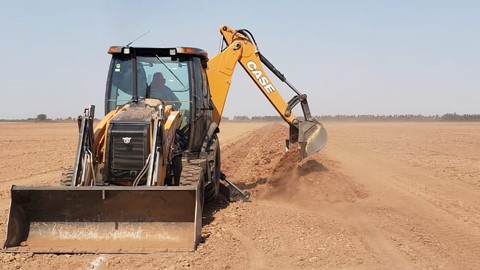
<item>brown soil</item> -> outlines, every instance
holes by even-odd
[[[279,124],[264,126],[258,124],[222,122],[222,170],[241,187],[252,192],[251,202],[226,203],[224,199],[207,206],[202,233],[204,240],[196,252],[140,255],[94,255],[12,254],[0,253],[0,269],[271,269],[476,269],[480,263],[480,154],[480,124],[430,123],[326,123],[330,141],[326,149],[298,162],[296,152],[284,153],[284,140],[287,135],[287,126]],[[0,235],[4,235],[9,205],[9,189],[11,185],[57,185],[61,167],[69,164],[73,157],[76,141],[75,123],[53,123],[45,124],[23,123],[0,123]]]

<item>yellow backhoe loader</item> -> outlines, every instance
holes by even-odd
[[[251,33],[246,30],[236,30],[223,25],[220,29],[224,43],[223,49],[209,61],[206,51],[187,47],[165,48],[144,48],[128,46],[112,46],[108,51],[112,56],[107,82],[105,100],[105,117],[94,127],[95,106],[89,106],[78,119],[79,137],[74,164],[62,174],[59,186],[13,186],[11,190],[11,203],[4,252],[79,253],[149,253],[167,251],[195,250],[200,240],[202,223],[203,203],[215,200],[224,184],[239,195],[246,195],[230,182],[221,171],[220,145],[217,135],[227,95],[235,67],[239,63],[290,127],[288,144],[299,146],[303,158],[318,151],[326,145],[327,135],[322,125],[311,116],[306,96],[293,87],[279,71],[261,54]],[[294,96],[286,103],[265,71],[266,67],[293,90]],[[291,111],[299,103],[304,117],[296,117]]]

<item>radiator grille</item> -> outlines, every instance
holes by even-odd
[[[132,122],[128,123],[122,122],[113,122],[111,126],[109,134],[108,167],[107,174],[105,180],[112,183],[122,183],[134,180],[140,172],[144,166],[149,152],[149,123],[141,122]]]
[[[144,165],[146,155],[145,150],[145,138],[138,136],[133,136],[129,134],[131,136],[114,136],[112,144],[112,152],[113,156],[112,163],[112,169],[117,170],[140,170]]]

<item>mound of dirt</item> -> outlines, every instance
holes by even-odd
[[[332,203],[349,201],[353,202],[360,198],[365,198],[369,195],[364,188],[342,173],[337,164],[318,153],[302,160],[300,156],[300,150],[293,147],[288,153],[283,151],[283,141],[287,136],[287,129],[281,124],[265,127],[256,132],[257,136],[244,138],[223,149],[223,170],[242,187],[250,191],[253,195],[253,199],[259,199],[280,200],[299,203],[324,202]],[[270,134],[278,134],[273,139]]]
[[[298,164],[301,160],[300,156],[300,152],[297,148],[284,154],[273,169],[270,177],[269,184],[273,186],[279,186],[285,181],[292,177],[296,177],[295,178],[299,177],[298,170]]]

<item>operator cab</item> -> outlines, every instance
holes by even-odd
[[[195,141],[190,141],[188,148],[192,151],[196,151],[200,148],[202,137],[191,133],[196,132],[203,133],[207,126],[212,120],[212,105],[205,68],[208,60],[206,52],[200,49],[187,47],[165,48],[145,48],[113,46],[108,51],[112,56],[106,87],[105,106],[105,115],[118,107],[130,103],[134,103],[147,98],[156,98],[161,100],[163,104],[172,105],[174,109],[182,112],[186,121],[182,126],[187,126],[188,134]],[[194,123],[190,119],[195,119]]]
[[[191,90],[195,88],[194,83],[198,76],[201,81],[201,74],[201,68],[198,67],[202,61],[207,61],[207,54],[203,50],[192,48],[144,48],[122,47],[114,46],[116,47],[110,47],[109,52],[112,56],[107,84],[105,111],[107,113],[113,110],[118,106],[122,106],[135,99],[155,97],[150,90],[154,78],[161,74],[165,81],[165,86],[173,92],[178,99],[177,101],[172,101],[176,109],[183,109],[190,110],[189,106],[191,98]]]

